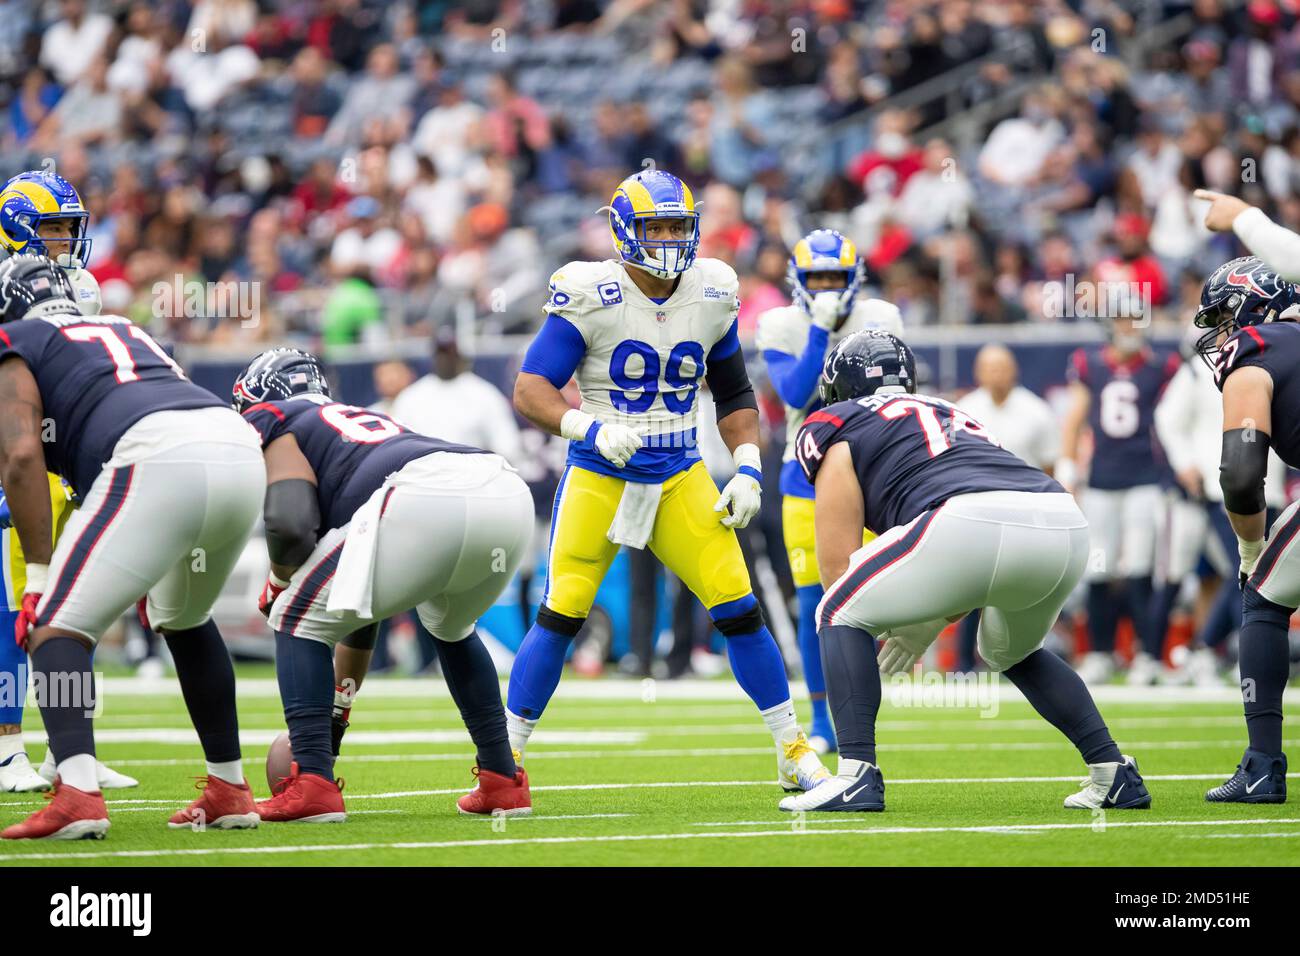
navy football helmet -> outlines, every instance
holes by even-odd
[[[320,394],[326,397],[332,397],[328,381],[319,360],[309,353],[295,348],[280,347],[271,349],[258,355],[236,379],[232,392],[232,407],[241,413],[251,406],[262,402],[288,399],[301,394]]]
[[[0,323],[57,314],[80,314],[77,297],[65,270],[43,256],[26,254],[9,257],[0,264]]]
[[[824,406],[868,396],[887,386],[901,387],[907,393],[915,393],[917,385],[916,361],[911,349],[899,338],[880,330],[870,329],[857,332],[843,339],[826,357],[819,382],[819,393]]]
[[[1206,281],[1203,287],[1200,307],[1193,320],[1195,327],[1206,330],[1196,341],[1196,350],[1210,367],[1214,367],[1221,343],[1229,336],[1243,327],[1276,321],[1289,309],[1300,305],[1300,287],[1283,279],[1257,256],[1247,256],[1232,260],[1219,267]]]

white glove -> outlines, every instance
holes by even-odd
[[[936,639],[946,623],[942,618],[937,620],[893,629],[882,634],[883,643],[878,655],[878,664],[881,674],[905,673],[911,671],[917,662]]]
[[[822,291],[813,296],[811,308],[812,321],[815,326],[832,332],[839,324],[841,320],[840,308],[841,302],[841,293],[829,291]]]
[[[632,428],[623,425],[608,423],[598,423],[595,417],[578,409],[571,409],[563,415],[560,425],[561,437],[580,441],[586,439],[593,425],[598,425],[593,442],[596,449],[601,455],[617,467],[622,468],[642,445],[642,439]]]
[[[715,512],[722,512],[721,523],[728,528],[745,528],[761,508],[761,460],[758,446],[751,444],[741,444],[732,455],[738,471],[724,488],[714,508]]]

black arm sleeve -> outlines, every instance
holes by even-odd
[[[317,542],[317,533],[321,522],[316,485],[304,479],[287,479],[271,483],[267,489],[264,508],[264,520],[270,560],[277,565],[298,567],[312,554]]]
[[[1269,435],[1256,430],[1234,429],[1223,433],[1220,473],[1220,485],[1223,491],[1225,508],[1230,512],[1243,515],[1252,515],[1265,510],[1264,481],[1268,465]]]
[[[735,411],[748,408],[757,410],[758,406],[747,372],[742,350],[738,348],[727,358],[708,363],[705,378],[713,395],[716,407],[716,419],[720,421]]]

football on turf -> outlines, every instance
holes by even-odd
[[[290,775],[293,756],[288,731],[279,734],[273,741],[269,748],[266,763],[266,775],[268,784],[273,794],[280,781]]]

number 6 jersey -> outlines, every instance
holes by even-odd
[[[1162,359],[1146,348],[1127,358],[1120,358],[1107,344],[1077,349],[1072,355],[1067,371],[1068,380],[1084,385],[1090,393],[1089,423],[1094,445],[1088,480],[1089,487],[1101,490],[1118,490],[1159,483],[1162,476],[1163,453],[1158,447],[1154,426],[1154,413],[1160,397],[1181,363],[1176,352]]]
[[[0,325],[0,360],[16,355],[30,368],[40,391],[43,408],[42,441],[47,470],[66,478],[79,496],[85,497],[122,435],[134,424],[154,412],[224,406],[215,395],[192,382],[146,331],[122,316],[83,316],[78,314],[26,319]]]
[[[482,449],[453,444],[415,433],[386,415],[359,407],[347,405],[318,394],[305,394],[288,399],[258,403],[245,409],[242,416],[258,430],[263,448],[282,435],[292,434],[316,476],[318,504],[323,521],[321,532],[348,524],[356,510],[393,474],[409,462],[437,452],[487,454]]]
[[[930,396],[898,393],[875,395],[832,405],[809,414],[797,437],[796,456],[810,482],[814,483],[825,455],[835,443],[847,442],[862,492],[867,529],[878,535],[908,522],[956,495],[1002,490],[1059,493],[1064,489],[1054,480],[996,444],[979,423],[949,402]]]
[[[542,376],[559,389],[576,373],[584,411],[605,423],[618,423],[632,428],[642,437],[643,445],[622,470],[610,464],[586,441],[571,441],[568,462],[589,470],[638,482],[660,482],[701,459],[695,441],[698,387],[709,363],[730,357],[740,348],[736,322],[739,303],[735,270],[717,259],[700,259],[682,275],[673,294],[660,303],[644,295],[617,261],[571,262],[552,275],[546,322],[526,354],[520,371]]]

